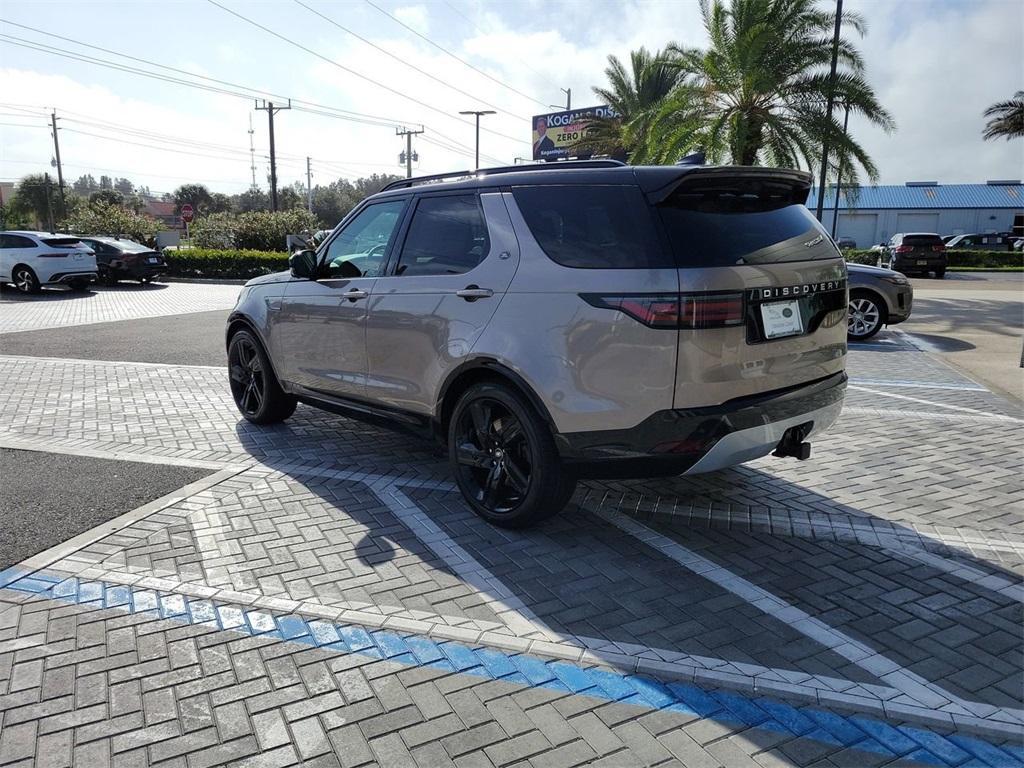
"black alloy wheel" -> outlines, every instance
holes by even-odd
[[[240,412],[247,420],[259,424],[275,423],[287,418],[295,411],[296,401],[282,390],[258,341],[249,331],[240,331],[231,338],[228,351],[229,380],[233,398]]]
[[[524,527],[559,512],[569,500],[575,487],[575,478],[562,467],[549,427],[515,391],[500,383],[477,384],[465,392],[456,405],[449,427],[449,445],[450,461],[463,496],[477,514],[495,524],[511,528]]]
[[[528,492],[534,459],[522,427],[518,419],[500,402],[487,398],[473,400],[460,415],[456,453],[460,471],[466,475],[475,488],[474,499],[496,514],[508,514],[520,504]]]

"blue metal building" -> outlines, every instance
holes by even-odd
[[[982,184],[939,184],[935,182],[908,182],[904,185],[844,187],[840,190],[836,237],[851,237],[861,249],[885,241],[897,232],[932,232],[944,235],[1011,231],[1015,215],[1024,214],[1024,184],[1019,180],[995,180]],[[823,219],[825,227],[830,230],[835,202],[834,187],[826,190]],[[816,204],[816,192],[812,191],[807,207],[814,211]]]

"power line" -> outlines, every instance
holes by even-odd
[[[334,26],[349,34],[378,51],[421,74],[433,81],[462,95],[512,117],[519,118],[520,116],[503,109],[461,89],[442,79],[433,75],[367,39],[299,0],[292,1]]]
[[[370,0],[364,0],[369,5],[415,35],[452,58],[501,86],[529,100],[548,108],[547,104],[507,84],[463,59],[444,47],[422,34]]]
[[[194,73],[150,60],[102,47],[26,25],[0,18],[0,23],[4,23],[87,48],[99,51],[144,64],[231,88],[242,89],[250,94],[229,93],[249,100],[255,95],[274,98],[285,101],[290,97],[260,89],[242,85],[204,75]],[[404,121],[399,119],[372,115],[293,98],[293,108],[317,114],[325,114],[321,110],[333,113],[328,116],[385,127],[391,127]],[[119,63],[89,58],[89,62],[104,66],[127,67]],[[161,75],[140,70],[136,73],[164,79]],[[20,44],[20,39],[1,34],[12,44]],[[201,84],[180,81],[175,82],[201,88]],[[53,47],[51,53],[68,55]],[[45,46],[45,44],[34,41],[26,41],[36,45]]]
[[[448,6],[454,13],[464,19],[475,32],[481,36],[485,36],[489,34],[481,29],[475,22],[448,0],[443,0],[444,4]],[[540,72],[534,68],[522,57],[517,57],[519,63],[539,77],[547,79],[551,75]]]
[[[471,122],[458,118],[441,109],[373,79],[339,63],[310,48],[287,37],[227,7],[216,0],[207,0],[207,2],[219,8],[241,20],[264,31],[273,36],[291,45],[300,49],[333,66],[370,83],[375,86],[452,120],[472,126]],[[513,141],[524,143],[524,139],[519,138],[488,129],[484,129],[491,133]]]

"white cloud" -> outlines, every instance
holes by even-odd
[[[395,8],[393,15],[401,21],[422,34],[426,35],[430,30],[429,14],[427,9],[421,5]]]

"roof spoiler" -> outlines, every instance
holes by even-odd
[[[808,172],[794,169],[772,168],[748,166],[679,166],[679,174],[669,182],[658,187],[644,190],[649,201],[655,205],[663,202],[682,187],[697,186],[703,184],[720,189],[735,186],[738,191],[754,192],[766,184],[773,186],[787,185],[794,191],[799,202],[805,203],[812,184],[812,175]]]

